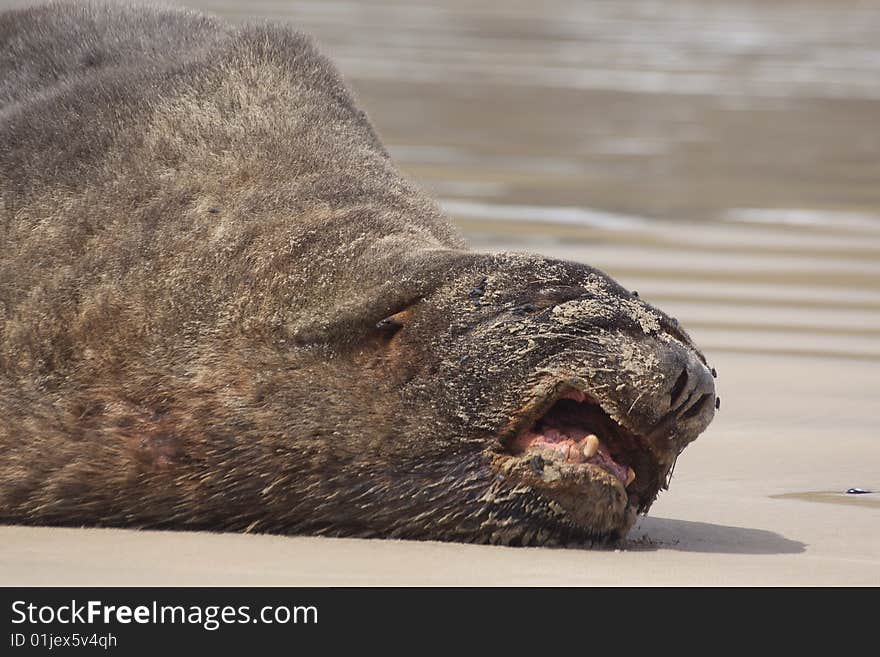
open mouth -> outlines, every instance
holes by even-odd
[[[659,450],[656,437],[640,435],[619,424],[587,393],[569,386],[564,386],[531,404],[504,441],[502,471],[518,474],[520,479],[540,492],[555,499],[583,520],[600,511],[595,508],[605,498],[613,507],[621,507],[629,525],[637,513],[647,511],[660,489],[665,488],[674,459]],[[609,499],[607,489],[614,489],[614,495]]]
[[[530,451],[569,463],[586,463],[604,468],[627,486],[635,480],[635,471],[625,463],[616,461],[610,449],[613,444],[620,459],[619,441],[612,442],[606,429],[607,419],[598,407],[579,400],[577,393],[571,393],[560,399],[528,429],[516,437],[511,447],[515,455]],[[606,439],[603,443],[600,434]]]

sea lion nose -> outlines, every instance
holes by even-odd
[[[673,381],[672,387],[656,401],[666,406],[664,412],[665,420],[680,423],[708,425],[714,415],[717,405],[713,371],[692,353],[680,353],[673,361],[676,366],[668,380]]]

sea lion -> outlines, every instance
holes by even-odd
[[[277,23],[235,26],[189,10],[93,3],[60,3],[4,13],[0,19],[0,390],[0,520],[9,523],[119,526],[430,539],[533,545],[622,536],[665,486],[677,456],[711,422],[716,404],[714,382],[703,356],[677,322],[590,266],[532,255],[472,252],[432,201],[403,178],[331,63],[300,33]]]

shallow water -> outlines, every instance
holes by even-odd
[[[809,492],[789,493],[770,496],[776,499],[793,499],[814,502],[859,506],[866,508],[880,509],[880,497],[872,492],[858,495],[853,495],[838,491],[807,491]]]
[[[205,1],[188,3],[238,19],[255,16],[282,18],[313,34],[336,61],[402,168],[435,196],[477,248],[539,251],[596,265],[680,319],[705,350],[880,359],[880,38],[880,2],[689,0],[494,2],[475,0],[351,2]]]
[[[435,197],[477,248],[539,251],[596,265],[679,319],[709,355],[721,351],[880,359],[880,1],[803,0],[775,3],[744,0],[568,0],[488,2],[484,0],[280,1],[191,0],[183,3],[237,19],[282,18],[314,36],[342,70],[401,167]]]

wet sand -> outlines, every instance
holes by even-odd
[[[880,446],[875,410],[880,396],[880,144],[880,2],[797,0],[778,5],[743,0],[606,2],[554,0],[547,2],[301,2],[184,2],[239,20],[247,16],[282,18],[313,34],[338,64],[403,170],[432,194],[477,249],[534,251],[596,265],[682,321],[717,369],[721,411],[709,430],[681,456],[672,483],[620,550],[520,549],[429,543],[82,529],[0,527],[0,584],[550,584],[554,585],[683,584],[880,584],[880,494],[845,495],[853,487],[880,491]]]

